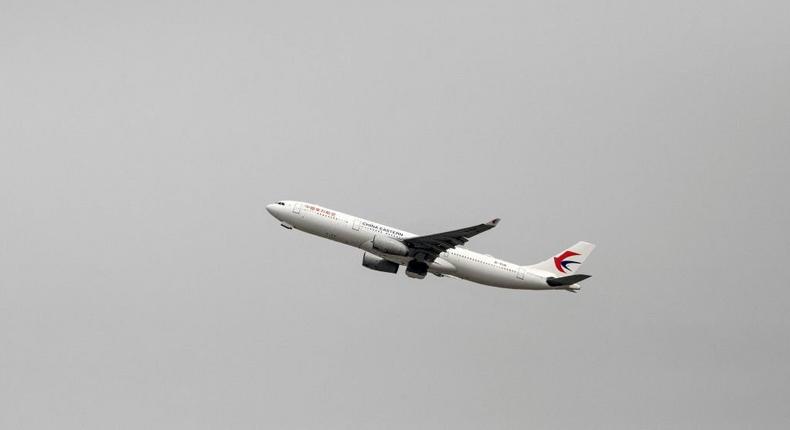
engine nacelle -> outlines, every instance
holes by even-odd
[[[398,264],[384,259],[372,254],[364,253],[363,258],[362,265],[370,269],[390,273],[397,273],[399,266]]]
[[[409,249],[406,245],[399,241],[382,235],[377,235],[373,237],[372,245],[373,249],[386,254],[403,256],[408,255]]]
[[[412,278],[421,279],[425,278],[428,270],[428,265],[422,261],[413,260],[408,263],[406,271],[406,275]]]

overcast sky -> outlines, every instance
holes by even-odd
[[[206,428],[342,429],[346,428],[737,429],[790,428],[790,283],[785,279],[790,257],[790,202],[790,3],[783,1],[624,1],[409,2],[53,2],[3,1],[0,25],[0,427],[9,429]],[[469,241],[469,248],[524,265],[542,260],[580,239],[599,245],[582,270],[592,275],[579,294],[504,290],[430,276],[422,281],[363,269],[362,251],[279,227],[264,206],[279,199],[305,200],[424,235],[502,217],[498,227]]]

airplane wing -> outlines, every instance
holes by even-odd
[[[456,246],[465,244],[470,238],[478,234],[491,229],[497,225],[501,219],[497,218],[486,223],[451,231],[440,233],[403,239],[403,243],[409,247],[409,256],[421,261],[428,262],[432,262],[443,252]]]

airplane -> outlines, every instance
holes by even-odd
[[[323,207],[313,203],[285,200],[267,205],[266,210],[287,229],[296,229],[364,250],[362,261],[364,267],[377,271],[396,274],[401,265],[406,266],[405,272],[408,277],[420,279],[425,278],[428,272],[440,277],[458,278],[493,287],[524,290],[558,290],[576,292],[581,288],[579,282],[591,277],[576,271],[595,248],[594,244],[581,241],[551,258],[536,264],[523,266],[472,251],[462,247],[472,237],[495,227],[500,222],[499,218],[469,227],[430,235],[416,235],[399,229]]]

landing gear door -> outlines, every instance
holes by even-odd
[[[293,213],[298,214],[301,212],[302,203],[294,203],[293,212]]]
[[[517,273],[517,279],[523,280],[525,275],[525,271],[523,268],[519,268],[518,272]]]

